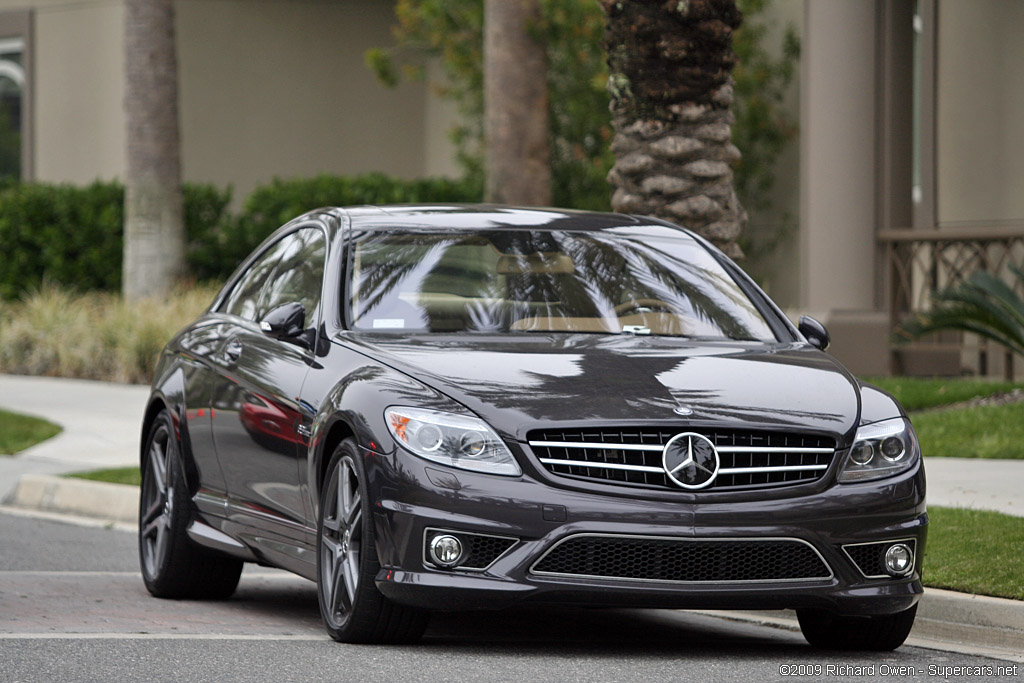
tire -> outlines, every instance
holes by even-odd
[[[819,610],[796,610],[802,633],[810,645],[819,649],[842,650],[890,651],[902,645],[909,634],[915,619],[917,608],[916,604],[909,609],[892,615],[869,617],[843,617]]]
[[[142,482],[140,500],[139,547],[142,576],[147,589],[154,597],[174,599],[226,599],[236,590],[243,564],[241,560],[219,555],[195,544],[187,537],[187,528],[192,516],[192,504],[185,481],[183,465],[172,421],[165,409],[154,420],[146,442],[146,456],[142,464]]]
[[[427,625],[430,613],[394,603],[381,594],[375,584],[375,578],[380,569],[375,543],[373,523],[363,465],[354,441],[348,438],[336,448],[330,460],[321,493],[318,523],[317,584],[319,606],[326,631],[336,641],[350,643],[410,643],[419,640]]]

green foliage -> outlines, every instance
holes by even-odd
[[[1019,551],[1024,545],[1024,518],[988,511],[928,506],[930,521],[923,565],[925,585],[933,587],[1020,600],[1024,600],[1024,555]],[[978,552],[978,548],[984,548],[986,552]]]
[[[42,419],[9,412],[4,410],[0,410],[0,455],[6,455],[15,454],[50,438],[61,431],[60,427]]]
[[[911,418],[921,442],[922,451],[925,457],[951,457],[1005,459],[1024,459],[1024,403],[1000,404],[916,413]]]
[[[243,211],[235,220],[223,226],[216,237],[215,247],[223,266],[218,273],[218,277],[226,277],[251,250],[276,229],[289,220],[313,209],[328,206],[344,206],[377,204],[479,202],[482,194],[482,187],[478,180],[457,181],[444,178],[428,178],[403,180],[377,173],[355,176],[321,175],[309,178],[283,180],[278,178],[266,185],[256,188],[246,201]]]
[[[933,294],[932,300],[933,306],[930,311],[916,315],[896,328],[895,337],[896,342],[905,342],[940,330],[962,330],[996,342],[1018,354],[1024,354],[1024,300],[1014,287],[988,271],[975,271],[966,280]],[[1024,288],[1024,263],[1020,266],[1010,266],[1010,270],[1018,282],[1017,289]]]
[[[610,209],[610,192],[605,176],[615,160],[609,149],[612,136],[606,57],[602,47],[605,17],[597,0],[541,0],[543,20],[533,31],[547,50],[554,204],[561,206],[599,210]],[[469,178],[482,176],[483,100],[483,0],[399,0],[396,7],[395,49],[374,48],[366,53],[366,62],[383,84],[392,86],[399,81],[401,70],[422,78],[422,56],[440,57],[447,83],[433,86],[456,103],[463,120],[452,133],[458,148],[459,158]],[[734,73],[736,99],[733,139],[745,157],[736,167],[735,185],[741,201],[752,213],[769,209],[775,179],[773,165],[786,144],[796,135],[796,125],[781,106],[799,55],[799,41],[792,27],[786,30],[779,58],[772,57],[766,46],[769,27],[761,17],[771,0],[738,0],[745,22],[733,41],[739,62]]]
[[[744,23],[735,35],[733,45],[738,60],[733,73],[735,92],[733,142],[742,152],[742,159],[736,164],[734,181],[737,193],[749,213],[770,209],[770,194],[775,182],[774,162],[797,133],[796,123],[782,107],[788,87],[792,81],[800,51],[799,39],[792,25],[785,29],[779,58],[773,57],[765,47],[770,27],[762,17],[771,0],[738,0],[738,5],[744,16]]]
[[[121,284],[123,205],[123,186],[115,182],[97,182],[84,187],[39,183],[13,184],[0,191],[0,240],[6,256],[0,262],[0,299],[10,299],[41,286],[44,280],[80,290],[118,290]],[[211,232],[224,218],[230,194],[205,185],[185,185],[184,192],[186,229],[192,246],[188,255],[189,265],[205,276],[211,269],[208,263],[212,257],[203,250]]]
[[[610,209],[610,196],[605,177],[614,160],[608,148],[612,134],[606,87],[607,68],[601,42],[605,21],[597,0],[541,0],[542,20],[532,28],[535,37],[546,45],[551,128],[552,190],[555,205],[598,210]],[[446,82],[431,86],[455,102],[462,120],[450,133],[457,147],[459,160],[468,178],[482,177],[483,111],[483,0],[398,0],[394,33],[399,47],[389,50],[377,48],[366,53],[366,62],[385,86],[397,83],[401,71],[412,77],[423,77],[422,56],[440,56]]]
[[[1018,388],[1024,388],[1024,384],[1009,382],[997,382],[968,378],[925,378],[898,376],[891,377],[863,377],[864,381],[874,385],[893,395],[907,411],[914,411],[964,402],[974,398],[990,396],[995,394],[1006,393]]]
[[[122,261],[123,187],[117,182],[98,182],[85,187],[39,183],[15,184],[0,190],[0,240],[6,255],[0,262],[0,299],[12,299],[40,288],[44,282],[81,291],[116,291],[120,290]],[[185,221],[188,241],[187,264],[189,277],[200,281],[225,279],[245,256],[275,229],[294,217],[318,207],[366,204],[479,201],[482,191],[479,181],[458,181],[436,178],[400,180],[377,173],[350,177],[325,175],[304,179],[276,180],[253,191],[240,215],[234,216],[227,210],[232,193],[211,186],[186,184],[183,189]]]

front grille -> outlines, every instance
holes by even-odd
[[[793,539],[685,539],[607,535],[576,535],[557,544],[530,569],[533,574],[680,583],[826,580],[832,578],[832,572],[818,553],[806,542]]]
[[[674,435],[691,430],[687,428],[627,428],[610,429],[537,430],[526,435],[532,450],[548,471],[563,476],[623,485],[680,490],[667,476],[662,465],[662,452],[665,445]],[[832,461],[836,445],[834,439],[820,435],[723,429],[691,429],[711,440],[719,454],[720,466],[718,476],[711,485],[701,490],[731,490],[791,485],[820,479]]]
[[[867,578],[893,578],[886,570],[884,559],[886,550],[895,543],[903,543],[909,546],[916,556],[916,541],[912,539],[905,539],[898,541],[889,541],[844,545],[843,549],[852,562],[856,565],[859,571]]]

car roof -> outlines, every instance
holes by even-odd
[[[367,229],[405,227],[427,228],[506,229],[535,228],[565,230],[600,230],[608,228],[650,224],[669,225],[656,219],[649,219],[623,214],[540,207],[519,207],[490,204],[463,204],[439,203],[377,206],[373,205],[339,208],[350,220],[353,227]]]

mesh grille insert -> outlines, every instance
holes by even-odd
[[[761,540],[726,540],[720,541],[616,536],[576,536],[558,544],[531,569],[532,573],[671,582],[725,582],[829,579],[833,573],[813,548],[803,542],[785,539]]]
[[[916,555],[916,542],[913,538],[900,541],[888,541],[873,543],[850,545],[844,545],[843,549],[862,574],[866,577],[880,577],[891,578],[885,568],[884,559],[886,550],[895,543],[907,544]]]

